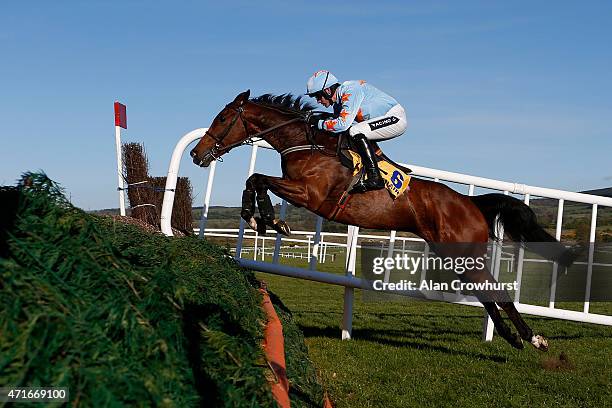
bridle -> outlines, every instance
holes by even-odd
[[[210,158],[217,161],[222,162],[223,160],[221,156],[235,147],[243,145],[252,145],[255,141],[263,140],[262,136],[284,126],[294,122],[306,120],[302,117],[297,117],[266,129],[253,135],[249,135],[247,121],[243,116],[244,109],[242,105],[236,108],[230,108],[236,111],[236,113],[228,125],[224,130],[221,135],[216,136],[209,131],[205,133],[217,142],[205,155],[200,161],[203,162]],[[226,145],[223,142],[234,126],[237,122],[240,119],[244,127],[247,137],[245,140]]]

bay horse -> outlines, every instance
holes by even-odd
[[[364,228],[411,232],[425,240],[437,255],[484,257],[489,236],[493,237],[495,222],[503,224],[506,234],[515,241],[527,245],[531,242],[547,242],[547,246],[538,245],[533,250],[563,266],[570,266],[576,256],[538,225],[534,212],[518,199],[501,194],[488,194],[480,196],[465,196],[443,184],[413,177],[408,191],[394,200],[385,189],[352,195],[341,207],[339,202],[353,177],[352,171],[340,163],[337,153],[339,135],[310,128],[305,122],[315,107],[289,94],[277,96],[268,94],[252,99],[248,90],[239,95],[216,116],[207,132],[190,153],[196,166],[206,167],[235,147],[251,143],[257,138],[267,141],[281,156],[282,178],[255,173],[248,178],[243,192],[241,216],[255,230],[265,233],[266,225],[285,235],[290,233],[289,225],[275,217],[268,190],[297,207],[303,207],[327,219]],[[535,335],[518,312],[506,291],[502,289],[486,296],[480,291],[476,294],[490,316],[499,335],[515,348],[523,349],[523,340],[530,342],[537,350],[548,351],[548,341],[542,335]],[[481,269],[473,267],[458,275],[462,281],[476,283],[497,282],[487,268]],[[498,307],[505,311],[519,333],[513,333],[501,317]],[[471,244],[450,248],[446,244]],[[256,203],[261,217],[254,216]]]

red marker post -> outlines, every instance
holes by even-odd
[[[115,135],[117,159],[117,167],[119,200],[120,212],[122,216],[126,216],[125,203],[125,190],[123,174],[122,147],[121,149],[121,128],[127,129],[127,121],[126,106],[117,101],[114,102],[115,126]]]

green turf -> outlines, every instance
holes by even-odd
[[[539,352],[527,344],[525,350],[515,350],[497,335],[491,343],[481,341],[484,309],[476,307],[404,299],[398,302],[364,302],[360,291],[356,291],[353,326],[353,341],[340,341],[340,332],[344,288],[261,273],[257,273],[258,278],[265,280],[291,310],[305,336],[311,358],[317,367],[324,386],[337,407],[408,407],[412,406],[517,407],[533,406],[546,407],[599,407],[612,406],[612,328],[529,316],[525,316],[527,323],[538,333],[545,335],[550,340],[550,352]],[[320,268],[342,273],[343,258],[332,264]],[[610,303],[593,305],[599,313],[612,314]],[[306,261],[282,259],[281,263],[305,267]],[[568,357],[564,362],[558,359],[562,352]]]

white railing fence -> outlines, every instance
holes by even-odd
[[[200,226],[197,232],[200,236],[236,237],[236,260],[245,267],[259,271],[344,286],[344,308],[342,328],[342,339],[350,339],[355,288],[372,289],[370,282],[356,277],[356,257],[360,239],[375,239],[389,242],[381,247],[381,253],[386,249],[389,256],[399,249],[395,248],[400,241],[404,249],[407,241],[423,242],[417,238],[398,237],[395,230],[387,236],[359,234],[359,227],[349,226],[346,234],[322,232],[322,218],[318,216],[315,232],[297,231],[292,235],[306,235],[307,239],[285,238],[278,234],[273,238],[259,236],[255,233],[245,232],[245,221],[241,220],[238,230],[206,230],[206,224],[216,170],[216,161],[210,167]],[[591,206],[590,242],[595,243],[598,207],[612,207],[612,198],[538,187],[438,170],[407,164],[413,171],[413,175],[438,181],[455,183],[467,187],[467,195],[473,195],[476,187],[521,195],[528,206],[531,200],[536,197],[558,200],[556,224],[556,239],[561,237],[565,201],[581,203]],[[548,306],[531,305],[520,302],[520,287],[525,263],[542,261],[525,258],[524,249],[520,249],[516,260],[503,253],[503,242],[495,244],[490,259],[493,275],[498,278],[502,260],[516,263],[517,271],[516,279],[519,289],[515,293],[516,306],[519,312],[539,316],[607,325],[612,325],[612,316],[590,313],[589,309],[594,255],[592,244],[589,250],[587,268],[586,286],[582,311],[560,309],[555,307],[557,264],[552,262],[552,276]],[[204,135],[207,129],[201,128],[188,133],[180,139],[173,152],[168,173],[161,217],[161,231],[167,235],[172,235],[170,219],[181,157],[187,146]],[[307,249],[308,268],[297,268],[279,264],[282,244],[291,242],[304,245]],[[344,248],[346,256],[345,267],[345,276],[318,271],[317,264],[326,262],[326,250],[331,246]],[[410,292],[405,294],[413,297],[441,300],[459,304],[482,306],[474,297],[456,293],[437,292],[433,293]],[[258,148],[271,148],[266,142],[253,144],[247,177],[254,173]],[[483,328],[483,339],[490,341],[493,335],[493,323],[485,313]],[[332,236],[346,239],[345,244],[332,243],[325,239]],[[280,216],[283,220],[287,210],[287,204],[283,199]],[[272,254],[272,262],[263,262],[264,256]],[[251,247],[244,247],[245,240],[254,240]],[[421,278],[425,278],[427,270],[422,269]],[[424,243],[424,253],[428,254],[429,249]],[[497,231],[499,237],[503,237],[503,231]],[[387,270],[385,282],[390,278]],[[244,254],[255,258],[249,260]],[[273,247],[273,251],[264,252]]]

